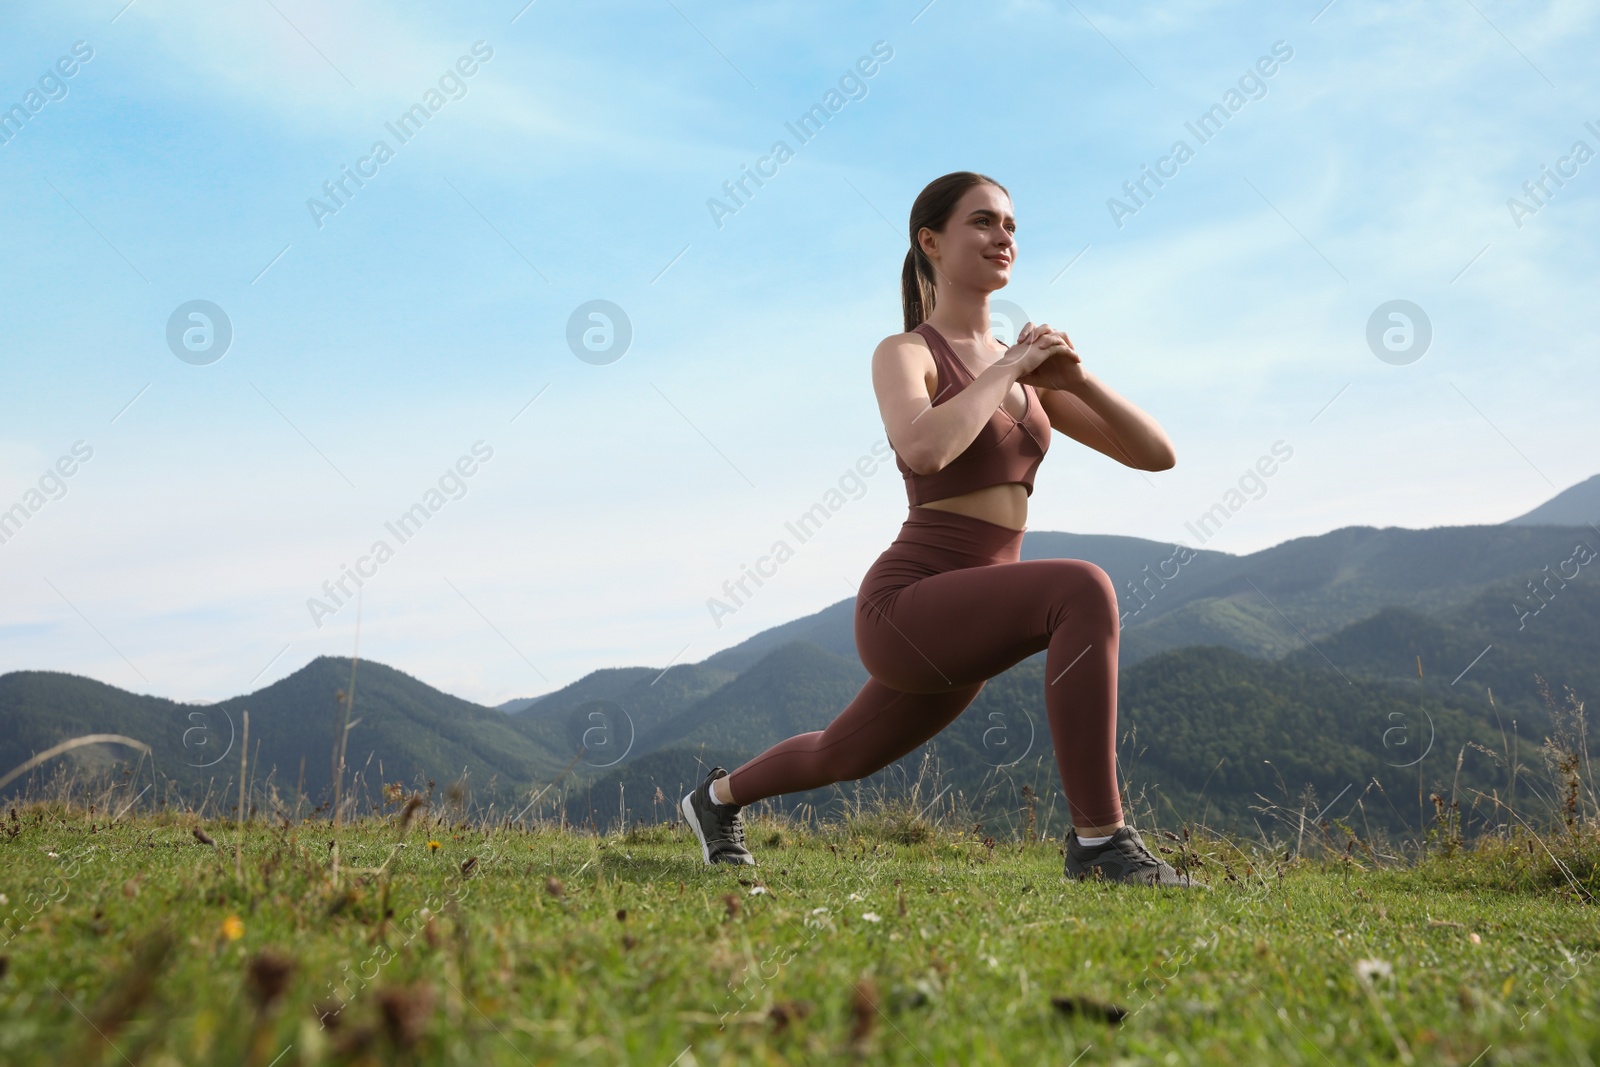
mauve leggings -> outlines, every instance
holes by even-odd
[[[857,652],[871,677],[852,701],[825,730],[791,736],[733,770],[727,784],[737,804],[867,776],[907,754],[940,732],[971,703],[988,679],[1045,648],[1045,702],[1058,768],[1076,826],[1104,826],[1122,819],[1115,769],[1118,611],[1114,587],[1105,572],[1089,562],[1066,559],[1019,560],[1022,531],[952,512],[912,505],[898,536],[869,569],[858,590],[854,621]]]

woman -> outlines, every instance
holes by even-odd
[[[1072,812],[1064,867],[1068,875],[1167,885],[1195,884],[1150,852],[1123,818],[1115,771],[1118,614],[1113,584],[1099,567],[1076,559],[1019,560],[1034,474],[1050,444],[1052,428],[1137,470],[1163,470],[1174,466],[1174,449],[1156,421],[1090,375],[1064,332],[1029,322],[1009,349],[990,335],[989,295],[1007,284],[1018,248],[1008,191],[985,175],[957,171],[929,183],[913,204],[901,290],[906,332],[883,339],[873,355],[873,383],[888,437],[907,488],[910,512],[896,540],[879,556],[859,586],[854,623],[858,654],[871,677],[846,709],[824,730],[791,736],[730,772],[715,766],[681,805],[709,863],[755,863],[745,844],[740,808],[759,799],[867,776],[920,746],[960,715],[991,677],[1046,649],[1046,707],[1058,767]]]

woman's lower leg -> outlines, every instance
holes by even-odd
[[[1045,664],[1045,700],[1059,773],[1068,795],[1073,824],[1080,836],[1106,836],[1125,825],[1116,778],[1117,674],[1119,623],[1114,590],[1108,577],[1099,568],[1089,567],[1073,577],[1067,611],[1052,629]]]

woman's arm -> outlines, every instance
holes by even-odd
[[[1132,468],[1153,471],[1171,469],[1175,464],[1175,452],[1168,437],[1155,419],[1115,392],[1094,376],[1084,370],[1081,383],[1069,390],[1036,386],[1036,391],[1053,427],[1064,434]]]
[[[1043,349],[1019,359],[993,362],[950,399],[933,407],[926,380],[935,363],[925,341],[915,333],[886,337],[874,352],[872,363],[873,382],[887,436],[895,450],[915,473],[923,475],[937,472],[965,451],[1002,403],[1013,383],[1043,358]]]

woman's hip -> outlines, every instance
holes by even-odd
[[[871,661],[881,663],[905,642],[902,625],[895,621],[897,603],[902,592],[922,580],[939,574],[1018,561],[1023,532],[958,513],[913,506],[897,537],[871,566],[859,586],[854,615],[854,630],[858,654],[871,673]]]
[[[922,578],[947,571],[1019,560],[1023,532],[963,514],[913,505],[896,538],[875,561],[861,582],[860,590],[875,600]],[[858,595],[858,613],[863,606]]]

